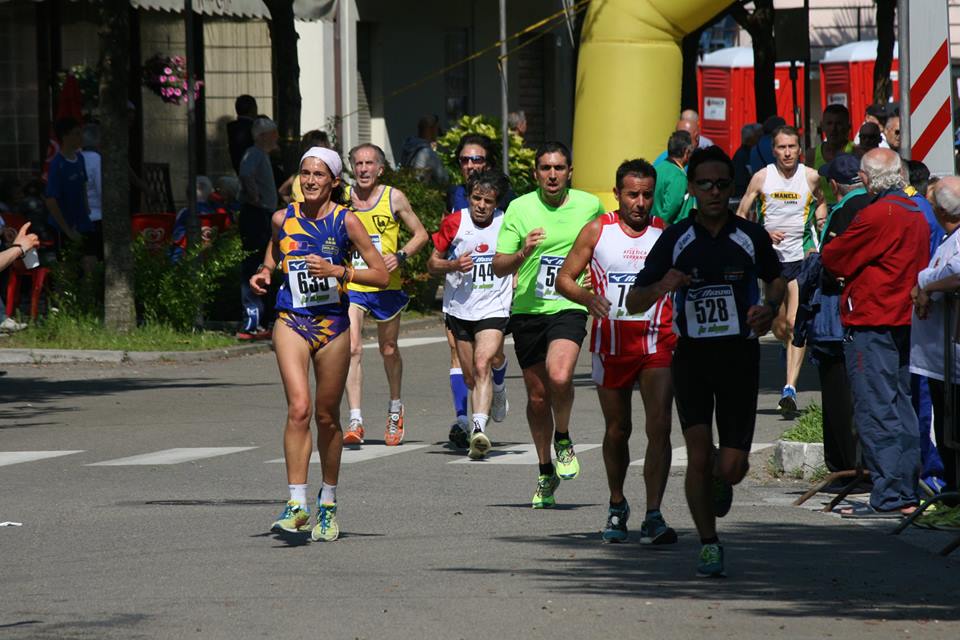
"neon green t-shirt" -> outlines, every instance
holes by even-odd
[[[528,313],[551,314],[566,310],[586,310],[582,306],[567,300],[556,291],[556,278],[565,258],[583,227],[605,212],[600,200],[592,194],[570,188],[565,203],[557,208],[550,207],[543,202],[536,191],[514,199],[507,208],[499,234],[496,252],[510,254],[520,250],[528,233],[537,228],[544,228],[545,238],[520,266],[512,308],[512,313]]]

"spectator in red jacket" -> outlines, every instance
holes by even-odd
[[[846,281],[841,297],[841,320],[848,333],[845,356],[854,402],[854,421],[858,428],[864,463],[874,482],[869,504],[874,511],[896,514],[912,512],[918,502],[917,489],[921,460],[917,419],[911,404],[909,364],[910,329],[912,308],[911,289],[929,258],[929,231],[924,216],[903,191],[905,184],[898,155],[889,149],[874,149],[863,156],[860,175],[874,201],[860,212],[847,229],[822,250],[822,264],[831,274]]]

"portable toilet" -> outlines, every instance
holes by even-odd
[[[825,106],[832,104],[842,104],[848,108],[851,114],[851,138],[856,135],[860,123],[862,123],[868,106],[873,103],[874,72],[877,50],[877,39],[846,44],[827,51],[820,63],[821,80],[820,85],[821,104]],[[899,70],[898,47],[895,43],[890,75],[893,87],[892,95],[895,100],[899,98]]]
[[[705,55],[699,65],[698,71],[701,123],[701,133],[711,139],[732,156],[740,145],[740,133],[743,126],[757,121],[755,101],[753,51],[751,47],[730,47]],[[776,65],[774,81],[778,114],[790,124],[794,124],[794,102],[789,62],[781,62]],[[804,99],[804,76],[803,63],[797,61],[797,103],[801,109],[800,122],[805,121],[802,111]]]

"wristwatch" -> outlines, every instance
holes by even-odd
[[[405,251],[401,249],[396,252],[395,256],[400,266],[404,265],[408,257]]]

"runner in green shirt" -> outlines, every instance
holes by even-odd
[[[533,508],[552,507],[555,503],[554,492],[561,480],[577,478],[580,469],[569,432],[569,422],[574,397],[573,372],[586,331],[587,314],[585,308],[566,299],[556,291],[556,277],[581,228],[605,212],[599,199],[590,194],[569,188],[572,165],[570,151],[560,142],[547,142],[537,150],[535,173],[539,189],[511,202],[504,217],[493,262],[494,273],[499,277],[517,273],[517,282],[509,328],[514,338],[516,353],[528,394],[527,414],[540,465],[537,489],[533,499]],[[556,468],[552,461],[551,440],[556,452]]]

